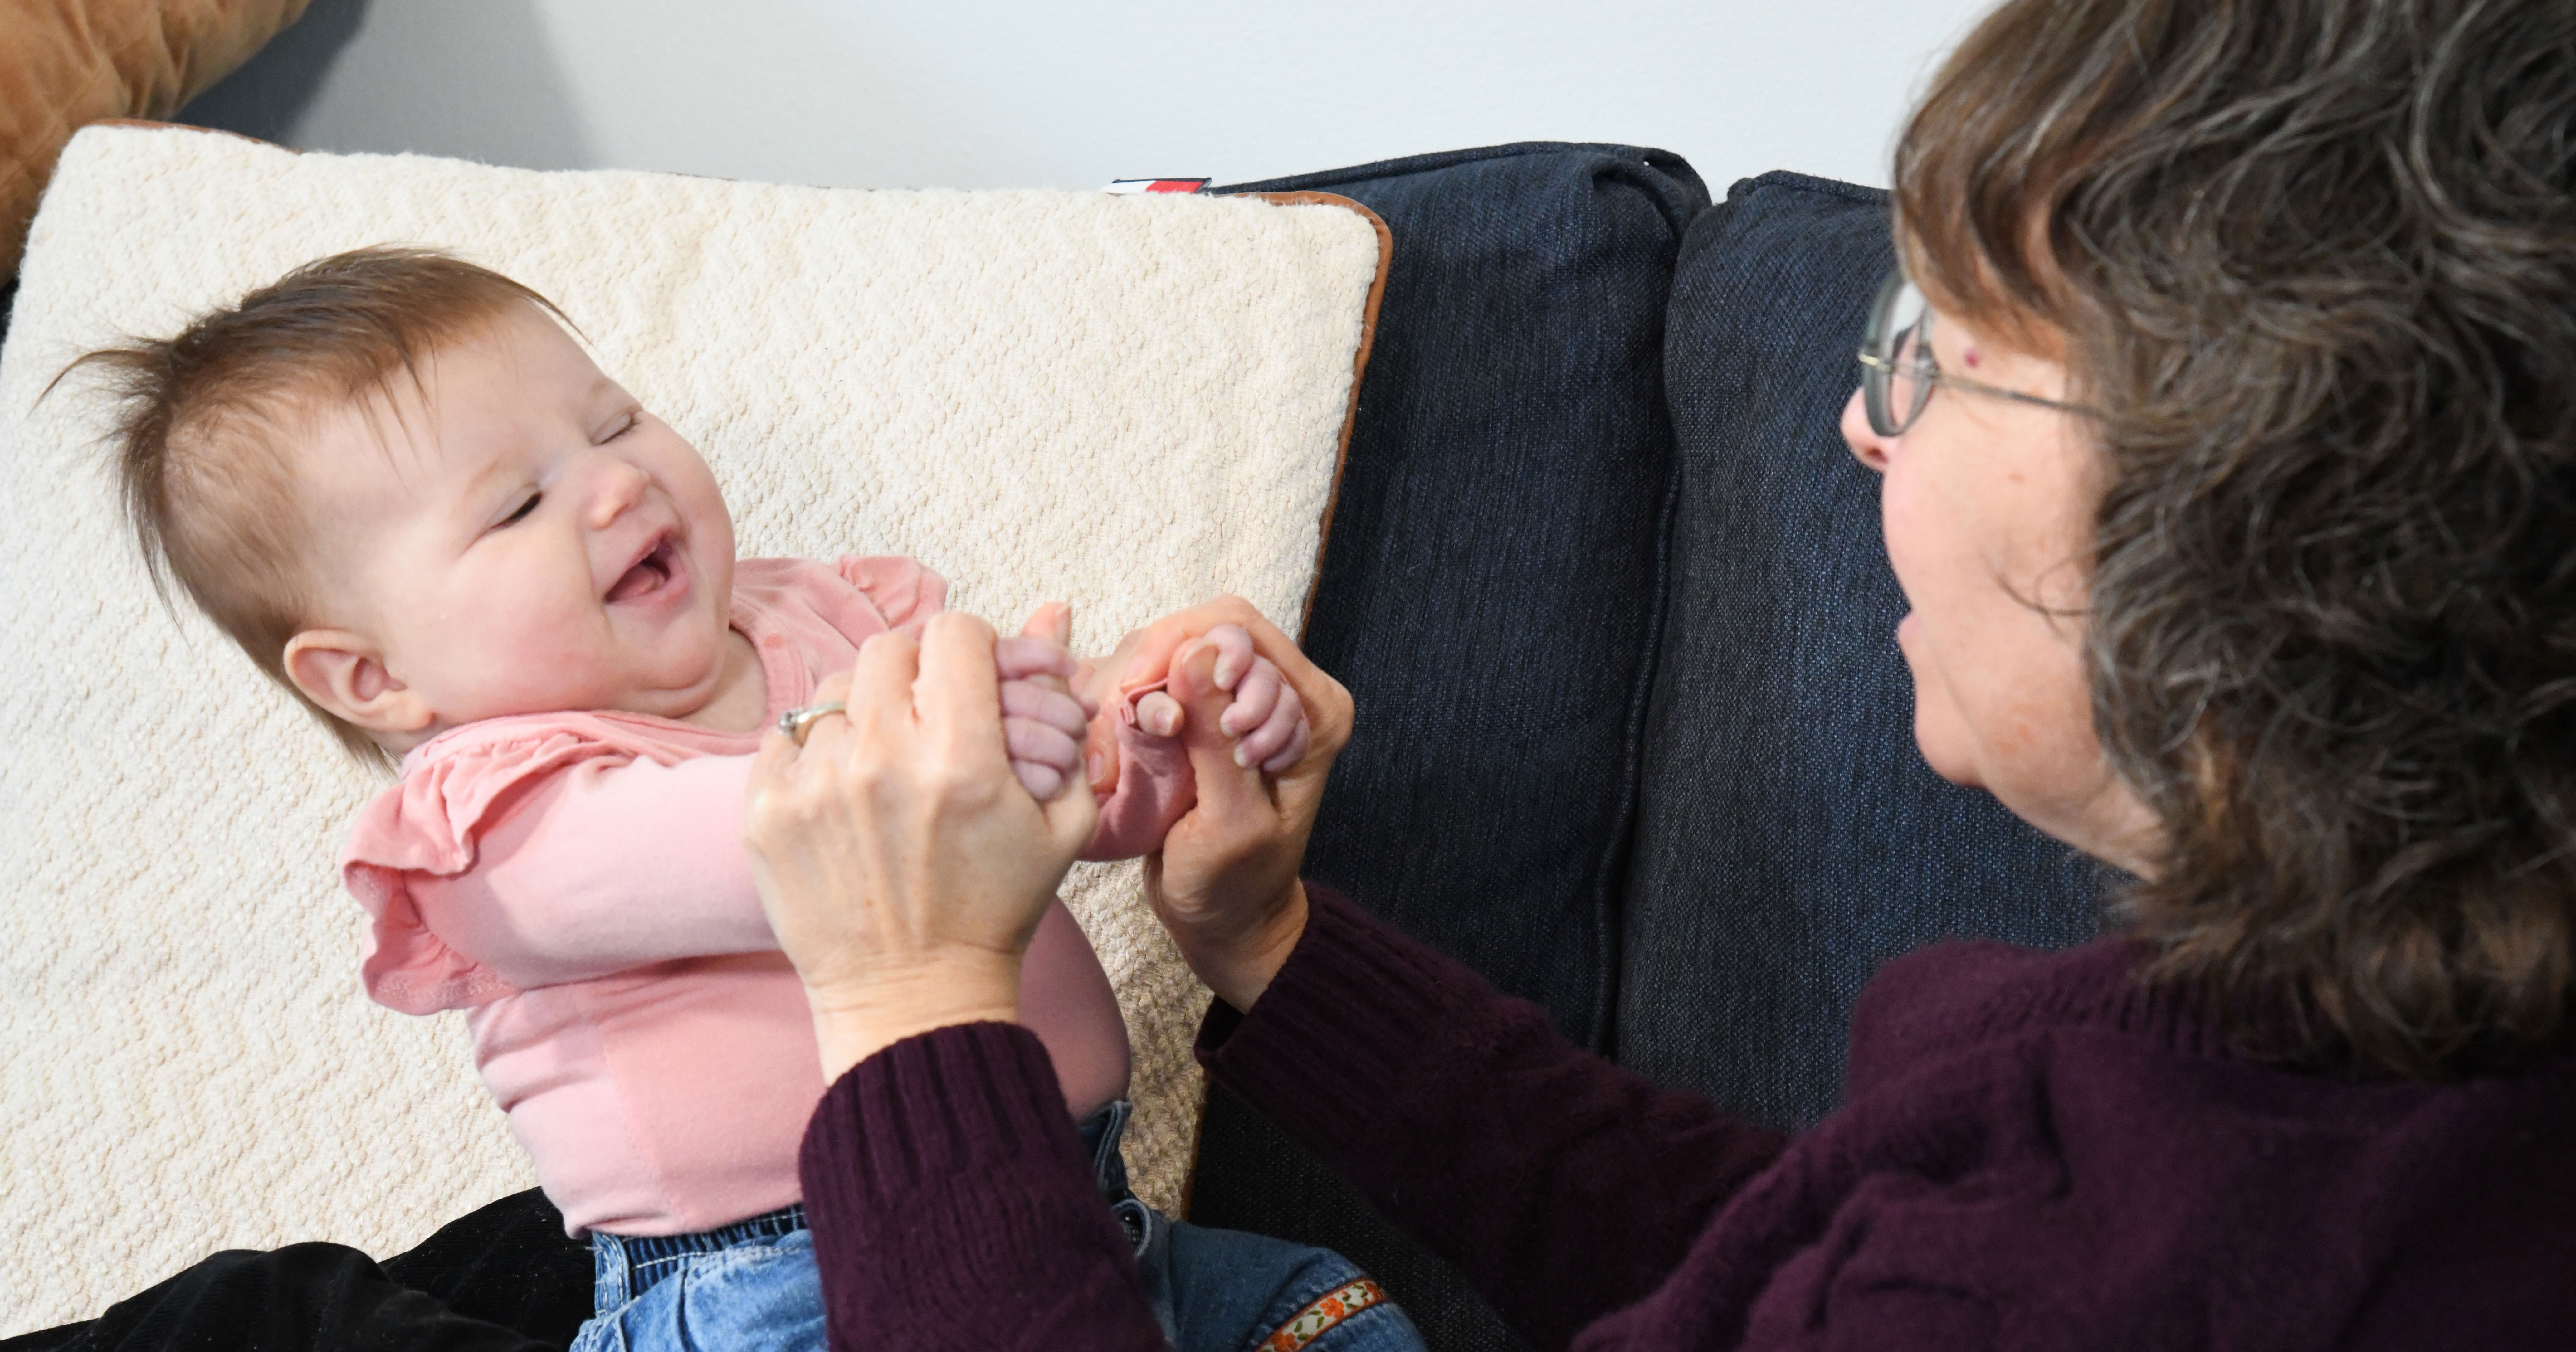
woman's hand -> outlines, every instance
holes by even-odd
[[[775,731],[765,741],[752,770],[744,838],[770,925],[807,988],[828,1081],[892,1042],[953,1023],[1016,1019],[1020,956],[1073,859],[1092,833],[1097,809],[1089,792],[1062,793],[1041,804],[1017,780],[1007,755],[992,628],[971,616],[952,612],[931,617],[920,645],[893,633],[868,640],[852,673],[824,681],[814,700],[846,700],[848,714],[815,722],[802,748]]]
[[[1234,760],[1279,774],[1303,758],[1310,737],[1300,698],[1269,659],[1258,654],[1248,631],[1230,621],[1196,634],[1187,629],[1193,618],[1204,623],[1204,610],[1190,610],[1128,633],[1110,655],[1096,662],[1077,662],[1070,692],[1092,716],[1123,699],[1122,689],[1136,674],[1150,672],[1155,680],[1167,679],[1173,654],[1193,640],[1215,648],[1217,683],[1234,696],[1220,718],[1219,728],[1237,741]],[[1120,718],[1094,718],[1085,743],[1085,762],[1094,793],[1104,801],[1117,790],[1122,770],[1118,740]],[[1146,735],[1167,739],[1177,736],[1187,717],[1178,701],[1165,689],[1150,689],[1134,701],[1133,720]],[[1028,622],[1031,635],[1054,613],[1044,608]],[[1012,690],[1006,665],[1005,703],[1008,708]],[[1038,642],[1023,637],[1003,646]]]
[[[1171,654],[1169,693],[1184,709],[1181,729],[1197,783],[1197,805],[1168,833],[1162,851],[1146,860],[1146,896],[1195,972],[1219,997],[1240,1011],[1251,1008],[1303,933],[1306,908],[1298,873],[1332,763],[1350,736],[1353,704],[1346,689],[1311,663],[1288,638],[1240,598],[1226,596],[1159,621],[1144,632],[1139,649]],[[1291,694],[1303,712],[1308,741],[1294,762],[1267,779],[1262,766],[1237,764],[1237,743],[1226,731],[1226,716],[1254,664],[1230,645],[1182,636],[1207,633],[1223,625],[1239,626],[1286,687],[1269,700]],[[1243,690],[1248,702],[1261,692]]]

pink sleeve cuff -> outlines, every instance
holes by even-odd
[[[878,609],[890,629],[918,641],[929,617],[944,609],[946,581],[910,557],[845,555],[836,561],[836,572]]]
[[[1156,737],[1140,727],[1135,705],[1144,695],[1164,688],[1165,679],[1159,679],[1120,690],[1118,699],[1100,717],[1116,719],[1114,732],[1120,771],[1113,791],[1100,799],[1098,827],[1082,859],[1096,861],[1128,859],[1156,852],[1171,827],[1196,804],[1195,781],[1183,739]]]

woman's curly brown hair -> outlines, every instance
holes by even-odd
[[[2102,410],[2103,491],[2092,543],[2087,643],[2095,722],[2108,755],[2165,828],[2158,865],[2123,900],[2139,931],[2164,945],[2158,975],[2201,983],[2223,1008],[2278,992],[2306,1023],[2288,1051],[2416,1077],[2500,1069],[2569,1040],[2576,959],[2576,5],[2525,0],[2014,0],[1987,19],[1940,72],[1897,151],[1896,207],[1910,265],[1935,301],[2013,332],[2059,340],[2082,399]]]

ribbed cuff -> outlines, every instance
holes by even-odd
[[[1327,1153],[1361,1136],[1460,1032],[1451,1011],[1495,998],[1478,975],[1368,914],[1331,890],[1309,881],[1307,927],[1286,962],[1247,1015],[1217,1001],[1204,1020],[1194,1051],[1209,1074],[1297,1138]]]
[[[1016,1024],[989,1022],[948,1026],[897,1043],[860,1062],[830,1087],[809,1126],[799,1159],[807,1203],[881,1209],[925,1188],[946,1189],[957,1179],[999,1170],[1040,1175],[1061,1171],[1077,1188],[1088,1187],[1082,1156],[1051,1061],[1037,1036]]]
[[[967,1348],[1028,1346],[1136,1348],[1160,1344],[1126,1236],[1090,1177],[1048,1055],[1036,1036],[1015,1024],[981,1023],[945,1027],[892,1045],[851,1069],[827,1090],[802,1141],[800,1168],[834,1349],[883,1346],[887,1330],[900,1330],[904,1345]]]

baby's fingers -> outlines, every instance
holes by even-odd
[[[1276,775],[1283,774],[1303,761],[1311,745],[1312,735],[1311,724],[1300,711],[1294,719],[1287,744],[1278,752],[1260,762],[1260,767],[1265,774]]]
[[[1091,720],[1079,701],[1071,695],[1031,681],[1009,680],[1000,687],[1002,713],[1007,718],[1021,718],[1048,725],[1076,738],[1083,735]]]
[[[1234,689],[1234,699],[1220,719],[1220,730],[1230,737],[1239,737],[1260,727],[1269,720],[1283,687],[1278,669],[1266,660],[1254,658],[1249,671],[1243,673]]]
[[[1236,749],[1236,762],[1248,766],[1259,766],[1272,774],[1302,758],[1309,725],[1298,695],[1282,681],[1278,697],[1262,723],[1241,739]]]
[[[1199,641],[1213,647],[1218,655],[1213,671],[1213,684],[1220,690],[1236,690],[1239,683],[1254,666],[1256,660],[1253,642],[1247,630],[1237,624],[1220,624],[1207,632]]]
[[[999,639],[994,646],[995,664],[999,678],[1004,681],[1021,680],[1044,676],[1070,680],[1076,673],[1076,661],[1065,648],[1046,636],[1020,635]]]
[[[1027,762],[1049,767],[1068,777],[1074,774],[1082,762],[1082,743],[1055,727],[1026,718],[1006,717],[1002,720],[1009,758],[1015,762]]]
[[[1053,798],[1065,787],[1067,780],[1052,767],[1029,762],[1012,761],[1012,769],[1019,781],[1032,797],[1043,803]]]

